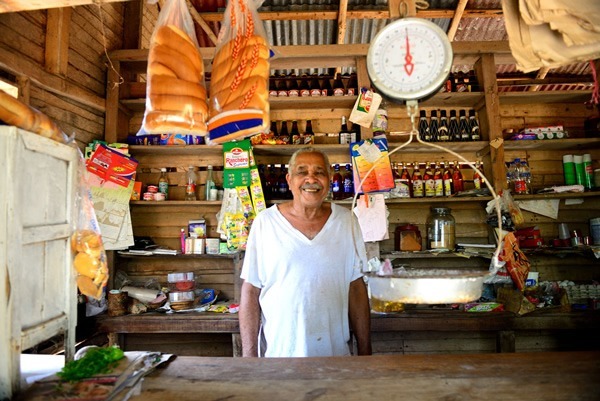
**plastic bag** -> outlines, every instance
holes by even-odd
[[[146,108],[141,129],[137,135],[156,134],[175,134],[206,135],[208,110],[207,96],[204,78],[204,66],[196,36],[193,21],[186,4],[185,0],[169,0],[160,12],[150,45],[147,72]]]
[[[75,227],[71,236],[71,245],[74,257],[73,264],[78,274],[76,278],[78,288],[81,293],[89,297],[100,300],[103,295],[103,290],[107,283],[109,276],[106,253],[104,247],[99,226],[94,209],[91,191],[87,179],[87,171],[83,157],[80,151],[80,161],[78,165],[78,175],[79,185],[76,206],[78,213]]]
[[[217,231],[227,242],[227,246],[230,251],[243,250],[245,248],[250,226],[249,216],[244,210],[243,203],[236,188],[225,188],[224,192],[224,196],[221,209],[217,214],[218,223],[217,227]]]
[[[498,259],[505,262],[506,269],[515,284],[519,290],[523,291],[525,287],[525,281],[527,278],[529,271],[530,263],[524,253],[519,247],[518,241],[513,232],[509,232],[504,236],[503,241],[502,251],[501,251]]]
[[[270,71],[269,59],[270,53],[269,47],[262,23],[258,16],[254,2],[245,0],[230,0],[225,11],[223,24],[220,32],[212,67],[210,86],[209,120],[208,124],[210,143],[221,143],[246,137],[263,132],[268,132],[270,124],[269,113],[268,87]]]

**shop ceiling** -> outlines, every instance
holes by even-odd
[[[434,21],[445,31],[452,42],[489,42],[490,48],[509,47],[500,0],[429,0],[427,9],[417,7],[423,1],[413,0],[265,0],[259,10],[259,14],[264,23],[266,33],[274,46],[350,44],[368,44],[380,29],[400,15],[401,3],[406,3],[409,10],[416,10],[416,16]],[[590,90],[593,84],[592,72],[589,63],[576,63],[553,69],[543,68],[536,72],[527,74],[520,72],[513,63],[497,64],[499,91]],[[187,0],[196,24],[199,42],[202,47],[213,47],[223,19],[223,13],[227,0]],[[0,5],[0,13],[115,2],[120,0],[5,0]],[[454,65],[454,71],[467,71],[471,66]],[[155,7],[159,7],[165,0],[160,0]]]

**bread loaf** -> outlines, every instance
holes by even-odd
[[[75,254],[73,264],[78,274],[77,281],[78,287],[83,294],[89,296],[99,299],[102,294],[102,289],[106,284],[108,280],[108,268],[101,238],[99,234],[92,230],[81,229],[74,232],[71,237],[71,246]]]
[[[145,133],[167,133],[206,134],[207,129],[206,122],[208,113],[207,94],[204,85],[204,65],[197,47],[186,33],[174,25],[159,26],[153,36],[149,53],[147,75],[147,100],[143,126]]]

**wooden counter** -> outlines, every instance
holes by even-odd
[[[581,400],[597,401],[600,394],[600,352],[564,352],[556,353],[479,354],[461,355],[428,355],[313,358],[236,358],[178,357],[164,369],[159,369],[144,379],[141,394],[131,398],[132,401],[197,400],[344,400],[469,400],[504,401],[508,400],[537,399],[548,401]]]

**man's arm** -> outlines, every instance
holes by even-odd
[[[244,280],[241,290],[241,296],[239,314],[239,321],[242,344],[242,357],[258,357],[258,336],[260,325],[261,310],[259,303],[259,297],[261,290]]]
[[[370,331],[370,308],[367,290],[362,277],[351,282],[349,293],[349,313],[350,327],[356,338],[358,350],[358,355],[372,355]]]

